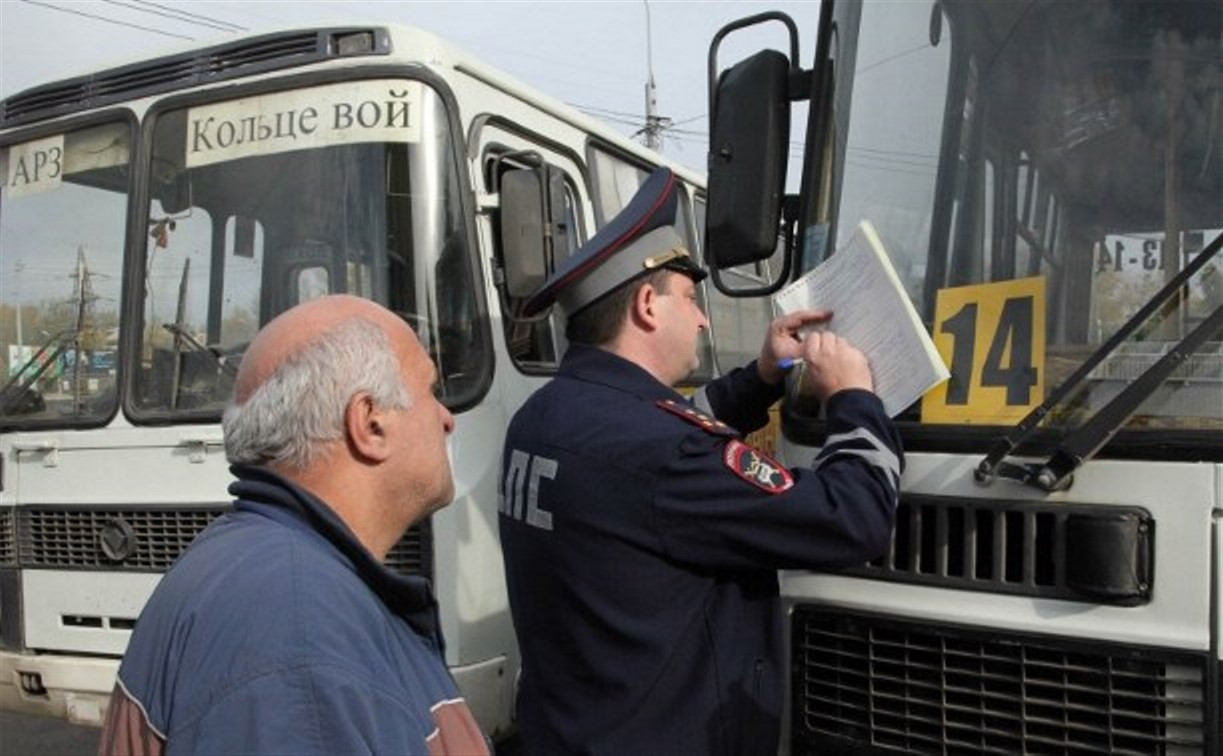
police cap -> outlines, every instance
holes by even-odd
[[[531,316],[557,302],[569,317],[630,281],[659,269],[668,269],[686,274],[695,281],[701,281],[707,274],[693,259],[674,227],[678,198],[678,183],[672,171],[666,168],[659,168],[651,174],[638,190],[628,205],[558,267],[524,305],[524,314]]]

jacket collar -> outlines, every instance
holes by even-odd
[[[358,575],[386,606],[402,618],[420,635],[433,642],[439,653],[444,653],[444,644],[438,620],[438,606],[428,580],[422,577],[399,575],[377,561],[359,541],[348,527],[324,501],[266,468],[254,466],[235,465],[230,468],[237,480],[229,485],[229,493],[237,499],[236,508],[253,509],[289,526],[309,529],[319,534],[349,560]]]
[[[687,402],[686,398],[677,391],[661,382],[639,365],[602,348],[581,344],[571,344],[560,364],[558,375],[585,382],[603,385],[633,394],[644,400],[652,402],[669,399]]]

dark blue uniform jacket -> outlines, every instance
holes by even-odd
[[[517,712],[527,753],[748,754],[776,752],[783,677],[777,569],[857,565],[882,553],[891,529],[901,467],[899,438],[876,396],[860,389],[837,393],[826,405],[830,438],[811,469],[787,470],[743,445],[738,435],[763,426],[781,390],[762,383],[753,364],[713,382],[704,390],[715,415],[733,429],[681,414],[688,401],[637,366],[601,349],[572,345],[556,378],[530,398],[511,422],[502,466],[500,527],[512,613],[523,657]]]

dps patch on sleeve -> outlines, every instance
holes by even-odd
[[[739,477],[755,486],[772,494],[784,492],[794,485],[794,480],[789,470],[768,456],[737,439],[727,442],[723,455],[725,465]]]

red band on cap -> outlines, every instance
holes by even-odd
[[[636,224],[619,237],[602,252],[576,267],[562,278],[557,280],[552,287],[553,291],[580,276],[618,250],[628,241],[632,239],[662,205],[669,195],[675,181],[675,177],[673,173],[667,176],[667,182],[664,189],[650,209]]]

